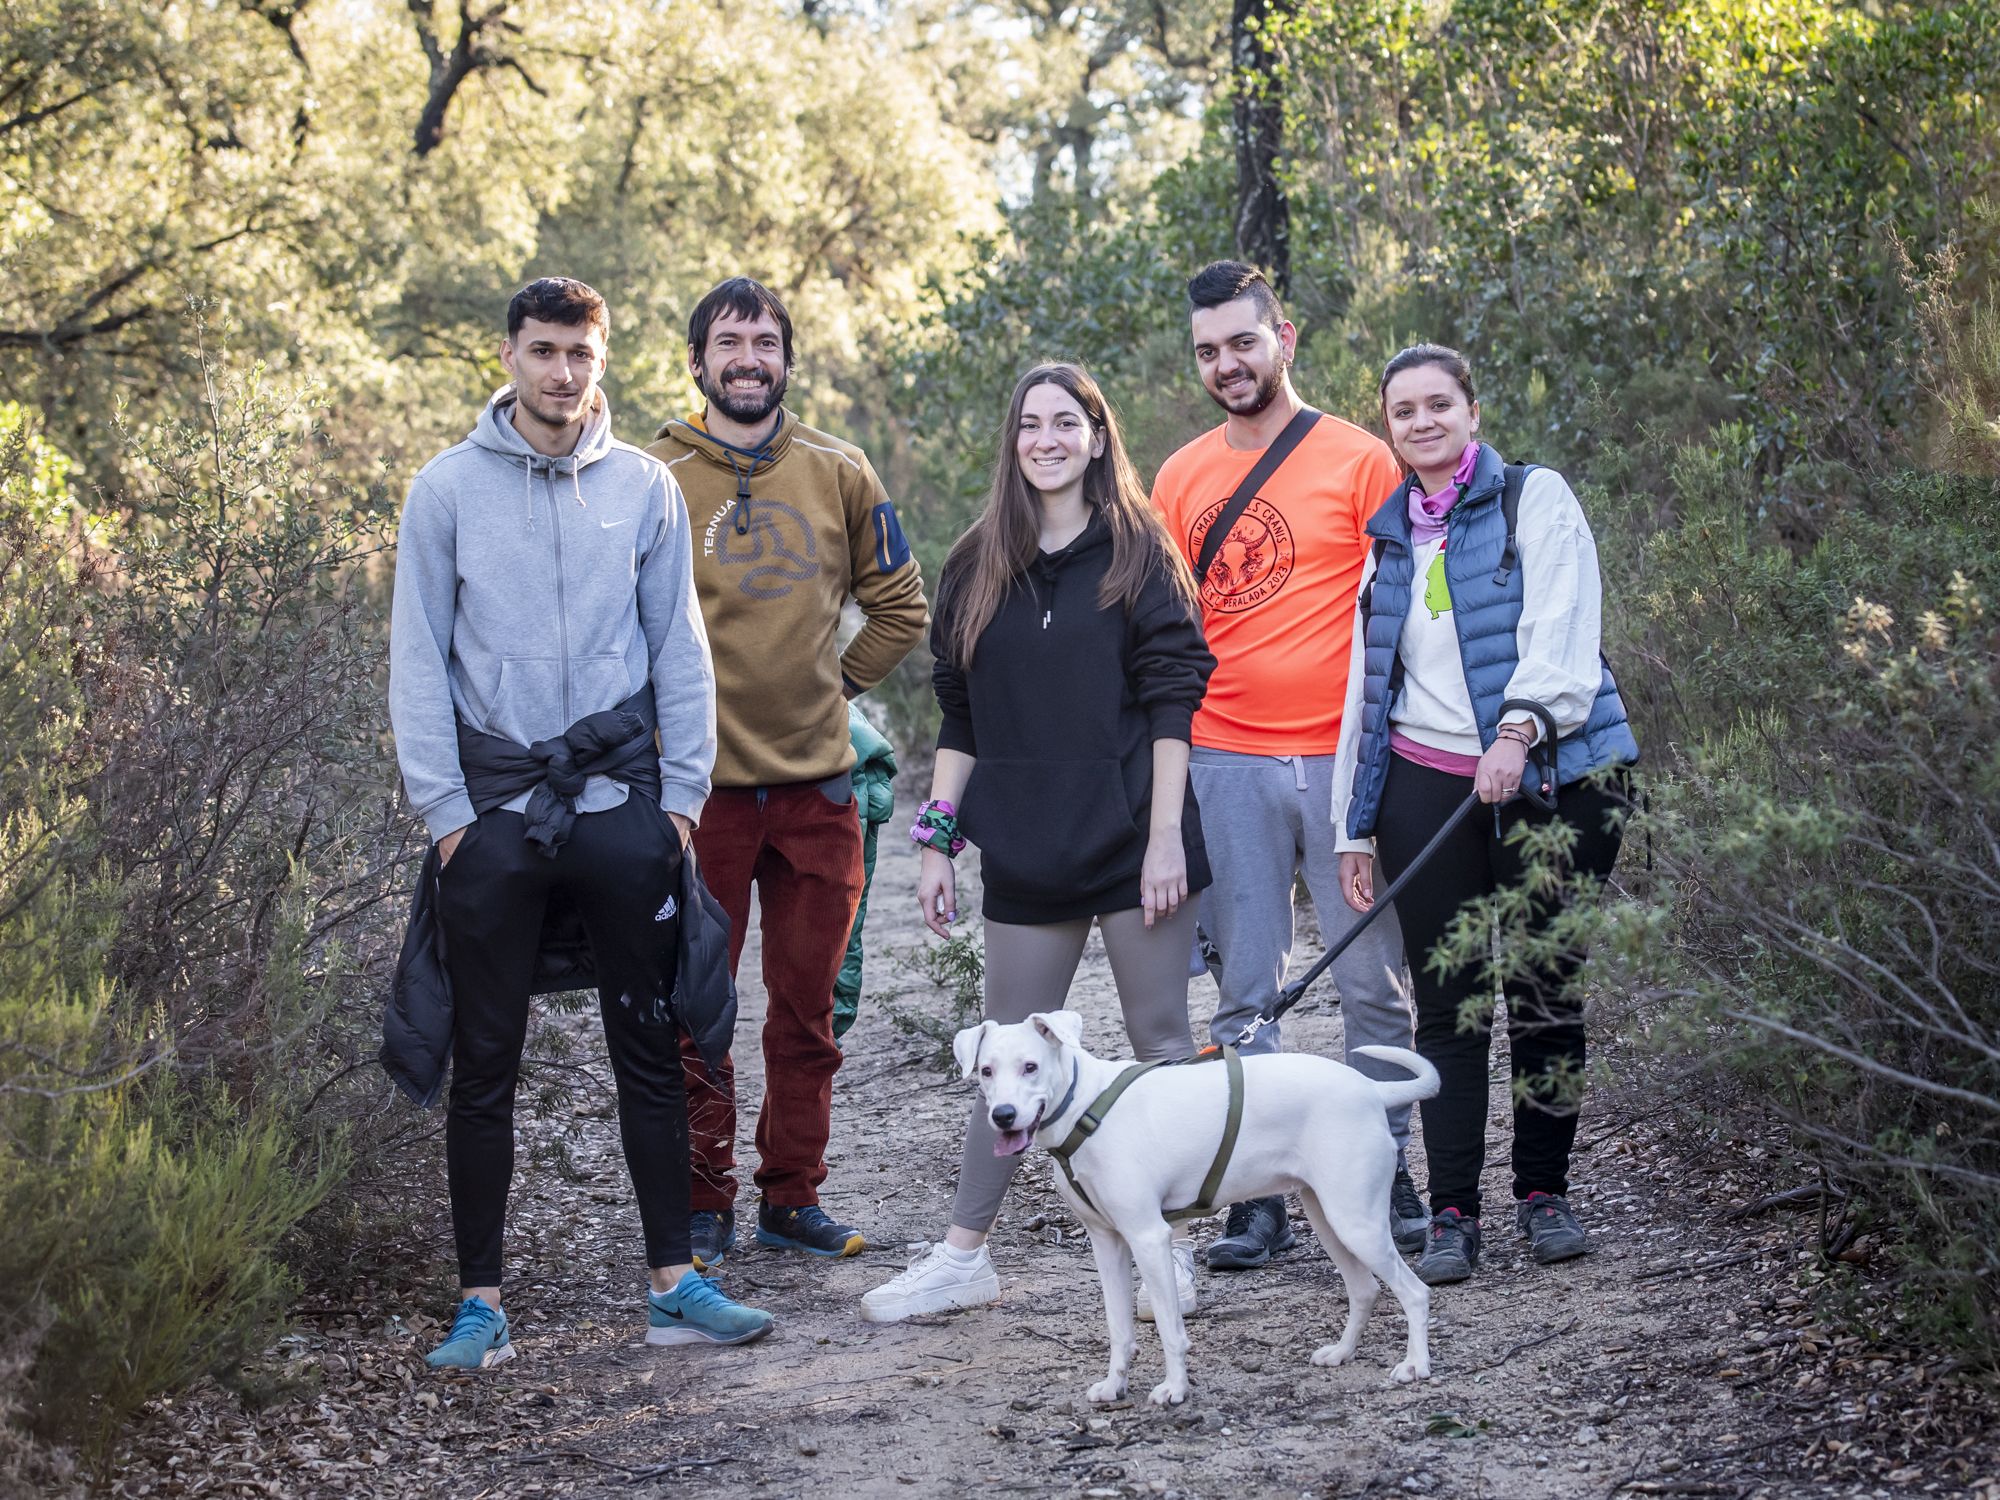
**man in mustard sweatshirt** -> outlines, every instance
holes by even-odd
[[[706,401],[701,413],[663,425],[648,452],[664,462],[684,493],[694,536],[694,575],[716,669],[718,745],[711,796],[694,839],[701,869],[731,919],[731,965],[740,960],[754,882],[758,890],[767,1009],[763,1032],[765,1091],[756,1132],[759,1242],[831,1257],[856,1253],[865,1237],[820,1208],[833,1076],[842,1058],[832,1033],[833,991],[863,886],[862,832],[850,782],[853,762],[845,701],[877,685],[923,635],[929,618],[921,577],[884,488],[860,449],[802,424],[782,405],[794,362],[791,320],[779,299],[756,281],[741,276],[721,282],[700,301],[689,319],[688,367]],[[734,1069],[713,1082],[690,1047],[685,1049],[691,1138],[694,1263],[711,1269],[734,1241]],[[836,640],[841,611],[852,597],[865,622],[843,651]]]

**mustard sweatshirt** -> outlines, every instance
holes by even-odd
[[[694,540],[694,582],[709,636],[716,678],[718,747],[712,781],[716,787],[747,787],[827,780],[853,766],[845,699],[880,683],[925,632],[929,615],[920,574],[888,496],[864,454],[853,445],[803,425],[786,409],[773,436],[758,450],[738,449],[708,434],[699,415],[665,423],[647,452],[664,462],[684,494]],[[841,613],[848,598],[857,600],[866,623],[843,652],[836,642]]]

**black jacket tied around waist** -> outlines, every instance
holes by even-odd
[[[469,797],[480,816],[529,791],[524,837],[553,859],[574,827],[577,800],[590,776],[601,775],[622,782],[633,796],[660,797],[653,698],[650,685],[611,709],[584,717],[560,736],[528,746],[458,725],[459,754]],[[442,1095],[451,1056],[454,1003],[446,960],[445,936],[436,912],[441,857],[433,843],[423,861],[385,1014],[380,1062],[400,1089],[422,1108],[434,1105]],[[691,1035],[713,1077],[730,1047],[738,1004],[728,959],[729,923],[724,910],[702,882],[691,846],[680,865],[678,947],[670,1015],[642,1019],[677,1023]],[[534,996],[596,987],[595,958],[581,916],[560,892],[547,904],[530,993]]]

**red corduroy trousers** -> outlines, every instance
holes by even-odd
[[[767,1008],[762,1037],[766,1085],[757,1123],[755,1185],[769,1202],[786,1208],[814,1204],[825,1176],[832,1080],[842,1058],[832,1032],[834,988],[863,888],[862,832],[854,799],[836,804],[814,783],[756,788],[717,788],[706,805],[694,840],[704,879],[731,919],[731,971],[741,961],[753,884],[757,887]],[[692,1210],[731,1209],[737,1192],[734,1145],[737,1120],[733,1058],[713,1082],[686,1038],[682,1039],[691,1138]]]

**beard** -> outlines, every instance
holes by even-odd
[[[704,367],[698,378],[698,385],[707,401],[731,420],[742,424],[752,424],[767,418],[781,405],[788,390],[788,376],[782,374],[773,380],[762,369],[754,367],[723,368],[718,377],[711,377]],[[763,390],[748,393],[732,392],[726,387],[729,380],[748,376],[764,382]]]
[[[1270,372],[1257,378],[1247,392],[1239,386],[1227,397],[1212,389],[1207,390],[1213,401],[1232,415],[1254,416],[1265,410],[1275,399],[1282,387],[1286,376],[1286,365],[1281,359]]]
[[[514,395],[517,405],[535,419],[551,429],[559,429],[580,424],[590,416],[597,404],[594,391],[569,411],[544,406],[528,392],[517,385]]]

